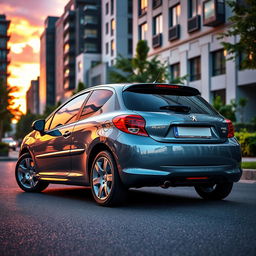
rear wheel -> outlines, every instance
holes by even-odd
[[[232,189],[233,185],[233,183],[231,182],[224,182],[226,183],[222,183],[210,185],[195,186],[195,189],[198,194],[203,198],[209,200],[220,200],[226,198],[230,193]]]
[[[123,202],[125,198],[126,194],[126,190],[121,181],[119,175],[114,158],[108,151],[102,151],[96,156],[94,160],[91,168],[90,179],[91,188],[93,196],[95,200],[99,205],[106,206],[111,206],[119,204]]]
[[[36,171],[34,164],[34,162],[30,154],[26,153],[21,156],[18,160],[16,166],[15,172],[16,180],[18,184],[21,189],[27,192],[40,192],[44,190],[49,184],[49,183],[42,181],[39,180]]]

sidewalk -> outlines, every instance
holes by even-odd
[[[16,161],[18,160],[19,150],[18,148],[16,151],[10,150],[9,152],[9,156],[0,156],[0,161]]]

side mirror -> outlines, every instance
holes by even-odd
[[[40,132],[43,133],[45,128],[45,120],[44,120],[40,119],[42,120],[37,120],[33,122],[32,127],[32,129]]]

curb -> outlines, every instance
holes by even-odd
[[[241,179],[242,180],[256,180],[256,169],[243,169],[243,173]]]
[[[0,157],[0,162],[3,161],[8,161],[15,162],[19,159],[17,158],[3,157]]]

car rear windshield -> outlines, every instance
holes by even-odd
[[[124,103],[127,108],[131,110],[139,111],[156,112],[184,112],[202,114],[218,115],[218,113],[212,108],[210,104],[205,101],[202,97],[197,95],[195,96],[166,95],[164,94],[155,94],[141,93],[129,91],[124,91],[123,94]],[[178,108],[183,106],[186,111],[182,111],[182,108]]]

